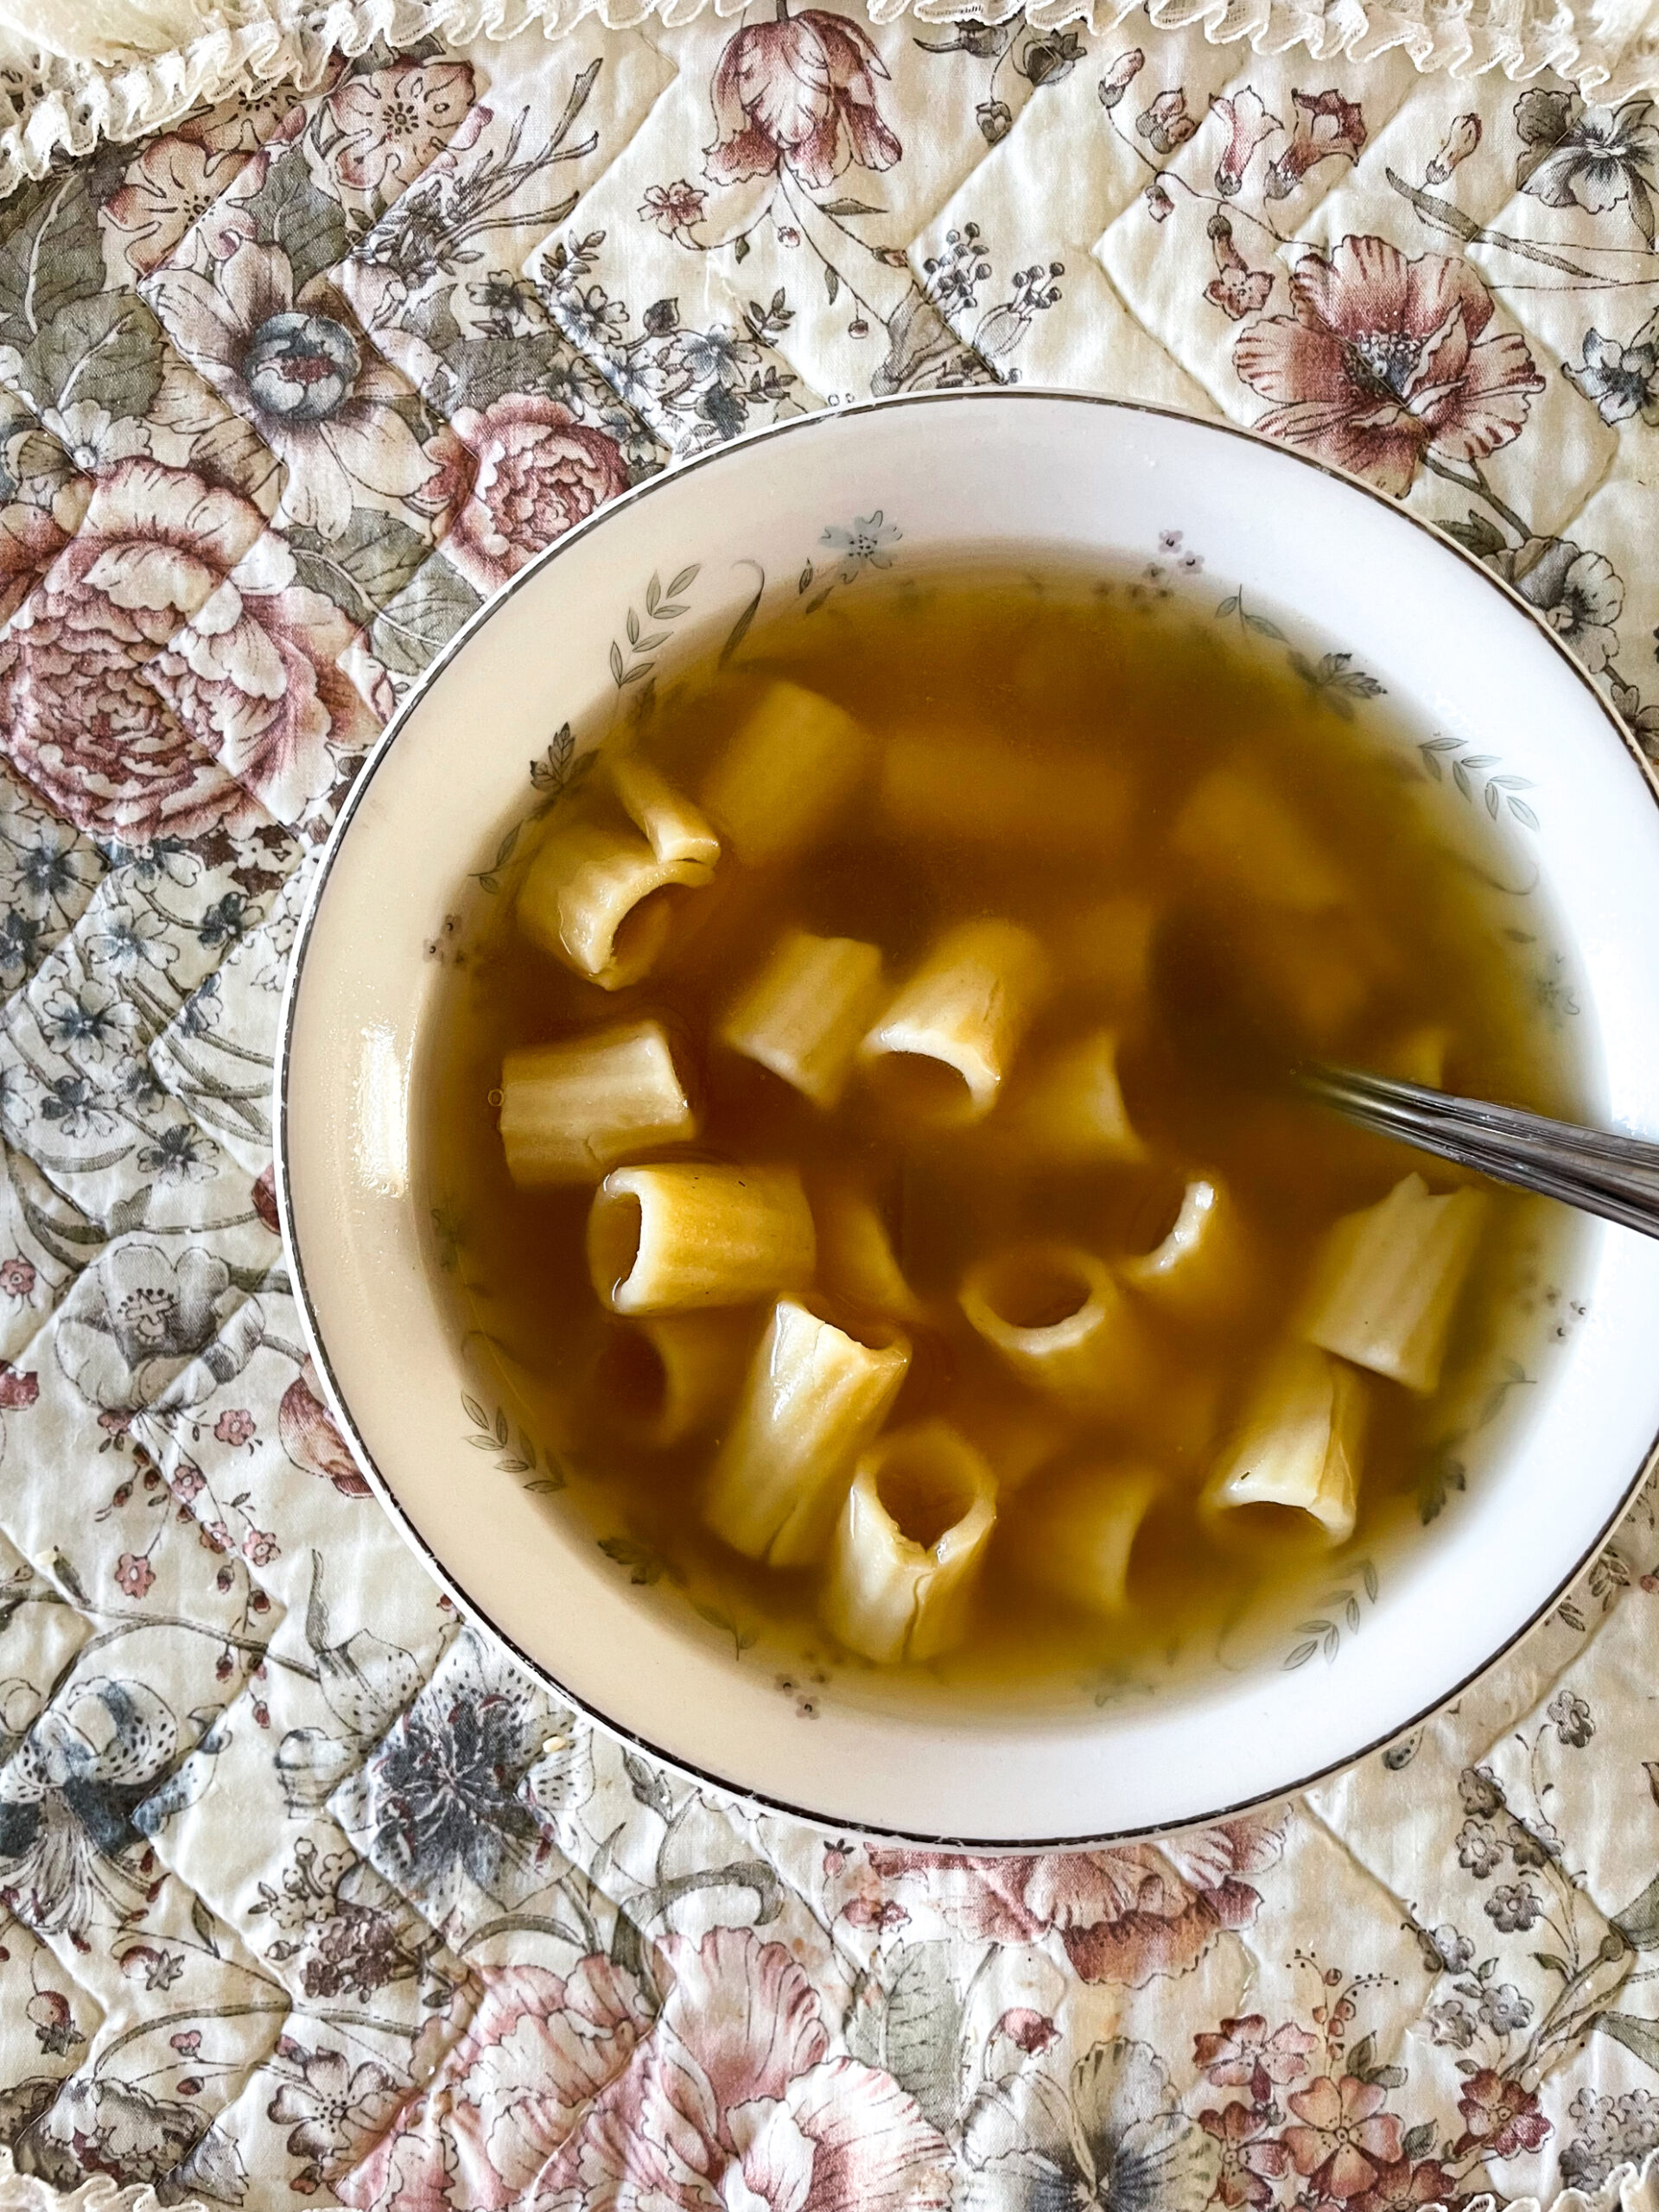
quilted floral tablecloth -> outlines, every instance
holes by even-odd
[[[1659,1536],[1649,1497],[1540,1633],[1440,1720],[1284,1808],[1159,1846],[966,1863],[824,1837],[701,1792],[592,1732],[456,1618],[369,1497],[318,1395],[283,1268],[271,1195],[270,1084],[279,994],[314,855],[376,730],[444,639],[533,552],[627,484],[749,426],[844,399],[995,378],[1058,381],[1226,416],[1357,472],[1444,524],[1540,609],[1645,742],[1659,749],[1659,124],[1645,96],[1599,108],[1556,79],[1419,75],[1402,53],[1321,60],[1153,28],[892,20],[779,2],[774,14],[362,53],[301,99],[276,88],[54,169],[0,208],[0,2139],[29,2191],[95,2176],[259,2212],[307,2196],[370,2212],[664,2209],[1372,2212],[1594,2185],[1659,2142]],[[1364,1620],[1355,1592],[1311,1628],[1303,1663]]]

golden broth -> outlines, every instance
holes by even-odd
[[[1424,807],[1422,753],[1382,700],[1353,710],[1292,670],[1284,646],[1141,585],[984,574],[897,583],[867,577],[823,608],[756,626],[731,669],[695,661],[639,720],[642,756],[694,799],[764,681],[780,676],[835,700],[874,733],[879,763],[823,838],[791,862],[749,868],[723,849],[711,887],[673,892],[665,950],[642,982],[605,993],[529,942],[515,925],[514,894],[536,848],[528,834],[449,977],[429,1038],[426,1179],[469,1313],[599,1529],[628,1533],[613,1556],[683,1585],[708,1613],[833,1653],[817,1618],[824,1569],[758,1566],[710,1535],[700,1515],[730,1410],[690,1442],[640,1447],[662,1376],[638,1332],[601,1306],[584,1252],[594,1182],[521,1190],[508,1177],[496,1120],[505,1052],[655,1016],[677,1041],[702,1116],[695,1145],[630,1156],[798,1166],[811,1198],[855,1185],[877,1201],[916,1310],[897,1319],[913,1351],[887,1429],[941,1415],[976,1440],[998,1478],[997,1519],[963,1641],[944,1670],[981,1688],[1118,1668],[1214,1633],[1265,1581],[1302,1606],[1404,1524],[1493,1357],[1543,1336],[1539,1287],[1560,1259],[1559,1220],[1539,1203],[1495,1192],[1434,1395],[1370,1376],[1356,1529],[1334,1565],[1303,1514],[1268,1504],[1206,1518],[1197,1501],[1267,1356],[1286,1335],[1329,1226],[1419,1168],[1437,1192],[1460,1179],[1243,1078],[1253,1054],[1301,1052],[1433,1081],[1438,1039],[1446,1087],[1562,1110],[1532,906],[1496,886],[1507,858],[1494,838],[1484,868],[1443,839],[1452,791]],[[904,1097],[856,1073],[831,1111],[715,1038],[721,1019],[787,930],[879,945],[888,992],[952,925],[991,918],[1020,925],[1045,947],[1055,976],[990,1113],[966,1127],[912,1118],[960,1097],[960,1078],[936,1069]],[[1247,1224],[1248,1292],[1201,1324],[1174,1317],[1131,1285],[1124,1294],[1157,1387],[1120,1406],[1076,1408],[1027,1385],[963,1314],[963,1278],[987,1257],[1039,1243],[1078,1248],[1120,1272],[1167,1230],[1188,1175],[1213,1176]],[[1107,1459],[1150,1468],[1159,1486],[1131,1554],[1127,1608],[1103,1618],[1031,1578],[1032,1519],[1056,1469]],[[1021,1074],[1102,1026],[1118,1036],[1122,1095],[1143,1158],[1078,1159],[1036,1143],[1017,1109]],[[1300,891],[1254,830],[1217,858],[1181,810],[1214,769],[1238,771],[1297,819],[1336,893]],[[1078,1290],[1017,1259],[996,1294],[1032,1324],[1068,1313]],[[602,767],[548,813],[538,836],[614,804]],[[872,1319],[819,1286],[822,1310],[867,1332]],[[912,1534],[931,1541],[940,1509],[912,1505]],[[750,1309],[758,1338],[772,1299]]]

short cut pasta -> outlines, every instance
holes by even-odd
[[[588,1255],[594,1287],[603,1303],[617,1313],[635,1314],[747,1304],[772,1291],[810,1283],[816,1264],[816,1235],[798,1173],[789,1168],[668,1163],[612,1171],[595,1193],[588,1221]]]
[[[499,1126],[509,1173],[518,1185],[530,1186],[594,1181],[632,1153],[683,1143],[696,1135],[697,1116],[669,1039],[658,1021],[644,1021],[551,1045],[511,1051],[503,1062]]]
[[[965,1438],[937,1419],[883,1436],[862,1455],[836,1522],[823,1601],[824,1621],[847,1648],[878,1662],[925,1662],[949,1651],[967,1632],[970,1600],[996,1521],[995,1485],[989,1469]]]
[[[1421,740],[1361,678],[1223,585],[1188,588],[1185,546],[1130,573],[952,575],[931,569],[903,518],[860,512],[760,575],[670,556],[633,601],[652,638],[580,721],[557,789],[546,775],[431,949],[410,1135],[434,1279],[454,1301],[480,1450],[467,1458],[481,1519],[511,1486],[601,1542],[594,1573],[804,1701],[915,1702],[949,1727],[1013,1694],[1034,1714],[1226,1664],[1279,1671],[1334,1589],[1363,1593],[1421,1533],[1452,1435],[1471,1492],[1484,1480],[1486,1447],[1544,1395],[1507,1390],[1503,1422],[1474,1420],[1517,1371],[1544,1382],[1572,1253],[1541,1206],[1409,1160],[1316,1109],[1276,1075],[1307,1057],[1572,1114],[1570,1067],[1544,1035],[1535,978],[1555,957],[1544,904],[1491,889],[1530,879],[1452,779],[1402,777]],[[927,1670],[912,1692],[873,1681],[875,1669]]]
[[[808,847],[850,802],[865,776],[871,749],[869,733],[830,698],[786,680],[767,684],[723,749],[704,789],[704,804],[746,865],[759,867],[778,863]]]
[[[1029,1386],[1080,1409],[1098,1411],[1134,1402],[1144,1391],[1151,1370],[1145,1331],[1105,1262],[1081,1248],[1051,1244],[1021,1246],[992,1256],[970,1270],[962,1287],[961,1307],[970,1325]]]
[[[536,853],[518,898],[518,918],[526,934],[577,974],[607,991],[618,991],[640,981],[656,965],[674,922],[668,895],[703,888],[711,880],[711,867],[701,859],[663,860],[632,827],[579,821],[556,827]]]
[[[945,933],[898,992],[859,1047],[868,1076],[898,1112],[922,1121],[945,1123],[981,1120],[990,1112],[1030,1022],[1050,988],[1052,970],[1041,944],[1031,932],[1007,922],[988,920],[963,924]]]
[[[882,957],[879,947],[854,939],[822,938],[793,930],[780,939],[760,970],[741,992],[721,1022],[718,1035],[726,1045],[764,1066],[826,1111],[838,1104],[851,1073],[855,1053],[882,993]]]
[[[703,1512],[709,1526],[737,1550],[781,1567],[810,1564],[823,1555],[855,1458],[878,1431],[903,1382],[910,1363],[910,1344],[900,1332],[878,1325],[855,1334],[798,1299],[779,1299],[752,1361],[732,1423],[712,1470]]]

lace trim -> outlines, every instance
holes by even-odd
[[[128,142],[162,129],[200,105],[287,81],[301,92],[314,87],[335,56],[354,57],[378,38],[397,48],[435,35],[455,43],[508,37],[537,22],[551,34],[566,33],[591,13],[615,30],[657,17],[677,29],[704,12],[711,0],[332,0],[298,7],[286,0],[175,0],[159,9],[141,0],[116,0],[114,14],[132,14],[131,32],[201,20],[201,32],[163,52],[115,47],[93,36],[78,49],[72,0],[0,0],[0,196],[46,171],[58,157],[90,153],[103,139]],[[1659,88],[1659,15],[1646,0],[1591,0],[1576,11],[1568,0],[1148,0],[1152,22],[1163,30],[1199,25],[1211,43],[1249,42],[1259,53],[1303,48],[1317,60],[1345,54],[1362,59],[1401,47],[1420,71],[1471,75],[1497,68],[1516,81],[1553,69],[1601,103]],[[1132,12],[1137,0],[1030,0],[1029,18],[1044,29],[1080,21],[1103,33]],[[925,22],[1008,15],[1006,0],[864,0],[872,19],[884,23],[910,12]],[[741,0],[712,0],[716,16],[738,13]]]
[[[60,2192],[42,2180],[16,2172],[10,2151],[0,2145],[0,2212],[162,2212],[155,2188],[146,2183],[118,2188],[108,2175],[95,2175],[68,2192]],[[198,2200],[191,2199],[171,2204],[168,2212],[209,2212]]]

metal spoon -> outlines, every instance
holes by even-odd
[[[1548,1197],[1659,1238],[1659,1143],[1550,1119],[1522,1109],[1459,1097],[1412,1084],[1329,1066],[1313,1065],[1295,1071],[1298,1088],[1360,1127],[1438,1155],[1505,1183]]]
[[[1246,1001],[1241,979],[1228,956],[1224,919],[1197,908],[1166,916],[1154,941],[1151,963],[1166,1034],[1181,1064],[1203,1084],[1271,1093],[1292,1086],[1364,1128],[1649,1235],[1659,1237],[1659,1143],[1564,1123],[1530,1112],[1300,1058],[1287,1038]]]

